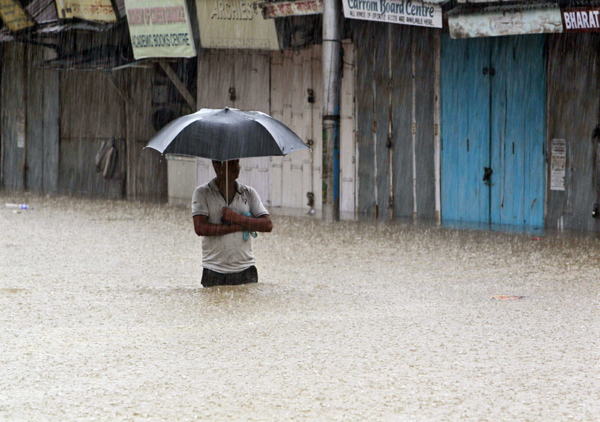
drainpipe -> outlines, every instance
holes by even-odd
[[[322,154],[323,164],[322,172],[323,188],[323,220],[328,221],[338,221],[340,217],[339,208],[340,189],[339,166],[340,122],[341,61],[340,0],[324,0],[323,19],[323,89],[324,93],[322,126],[323,132],[323,150]]]

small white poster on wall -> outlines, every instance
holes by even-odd
[[[551,145],[551,190],[560,191],[565,191],[566,160],[567,146],[565,139],[553,139]]]

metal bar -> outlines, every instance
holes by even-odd
[[[435,221],[437,225],[441,225],[441,181],[440,177],[441,173],[441,135],[440,131],[441,115],[441,105],[440,101],[441,83],[441,39],[440,31],[435,31],[434,36],[434,172],[435,194]]]
[[[196,106],[196,102],[193,97],[184,84],[173,70],[167,61],[163,59],[158,61],[158,62],[169,78],[193,110],[197,110]]]

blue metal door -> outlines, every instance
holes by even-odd
[[[545,171],[544,141],[545,137],[546,84],[544,48],[546,38],[542,35],[524,35],[515,37],[504,37],[495,39],[492,56],[492,66],[495,70],[495,76],[491,78],[491,167],[493,171],[491,178],[491,223],[542,227],[544,223]]]
[[[451,40],[446,34],[442,44],[442,201],[442,215],[444,222],[460,221],[466,222],[536,226],[542,226],[544,214],[544,188],[545,86],[544,35]]]
[[[483,38],[464,40],[452,40],[445,34],[442,45],[442,79],[441,84],[442,106],[442,153],[441,157],[442,215],[444,221],[484,222],[489,220],[490,208],[489,187],[482,182],[483,168],[489,167],[490,155],[490,90],[489,75],[482,70],[489,68],[490,54],[489,39]]]

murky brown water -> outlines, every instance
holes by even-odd
[[[0,420],[348,420],[480,420],[499,421],[600,420],[600,241],[594,237],[549,234],[534,242],[532,235],[344,222],[330,226],[307,218],[274,217],[275,231],[254,241],[260,281],[258,285],[201,289],[201,240],[194,235],[188,210],[158,205],[0,194],[0,204],[27,201],[36,209],[17,213],[0,207]],[[521,300],[494,301],[493,295],[523,295]]]

